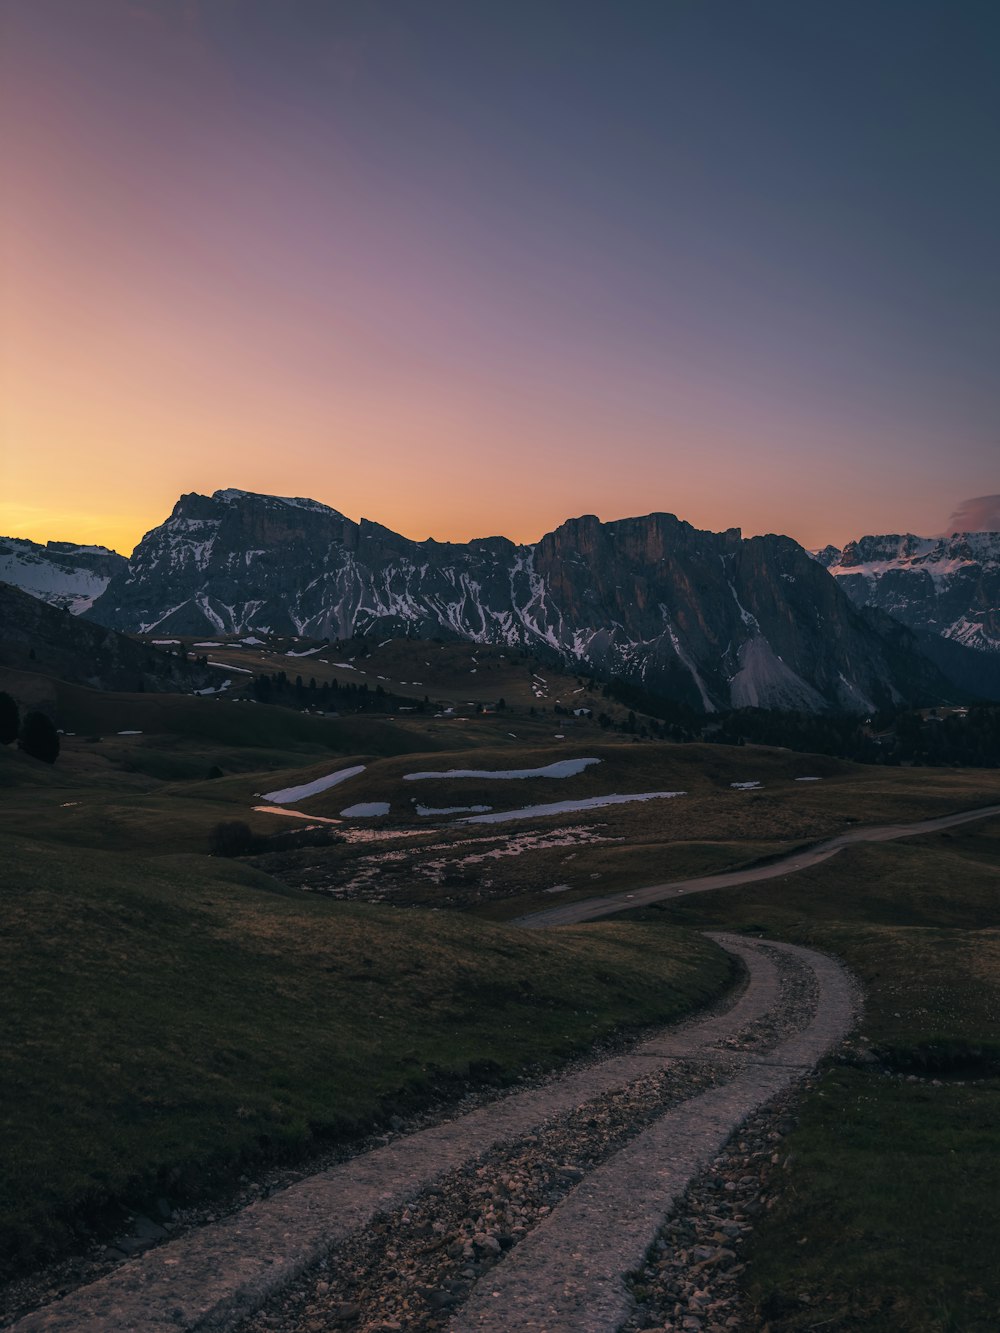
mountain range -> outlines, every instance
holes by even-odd
[[[102,548],[80,548],[77,562],[69,543],[0,542],[0,576],[116,630],[168,636],[265,632],[340,640],[356,634],[449,638],[525,647],[602,678],[616,676],[705,712],[748,706],[866,712],[904,701],[942,702],[956,692],[918,642],[932,621],[947,631],[966,668],[997,650],[994,586],[1000,535],[970,534],[940,548],[917,538],[870,538],[812,556],[789,537],[705,532],[664,512],[602,524],[594,515],[569,520],[530,546],[495,537],[462,543],[416,542],[363,518],[359,524],[315,500],[229,490],[182,496],[168,519],[145,536],[128,561]],[[963,615],[982,632],[955,629]]]

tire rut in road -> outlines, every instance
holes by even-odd
[[[462,1304],[476,1283],[489,1283],[491,1271],[589,1175],[671,1108],[733,1078],[745,1067],[747,1056],[802,1028],[815,1007],[816,989],[810,968],[783,953],[754,945],[756,975],[764,974],[770,1006],[762,1013],[757,995],[750,996],[740,1012],[749,1020],[733,1028],[733,1014],[692,1021],[670,1034],[670,1047],[686,1051],[689,1058],[667,1055],[667,1064],[554,1120],[529,1137],[501,1147],[468,1164],[402,1208],[379,1217],[239,1328],[239,1333],[313,1333],[319,1329],[349,1329],[365,1333],[397,1326],[409,1333],[428,1333],[445,1327],[450,1313]],[[706,1035],[713,1041],[705,1059],[690,1059],[691,1050],[707,1048]]]
[[[728,1013],[692,1020],[637,1045],[631,1053],[610,1059],[395,1142],[305,1180],[229,1218],[163,1246],[122,1267],[109,1276],[14,1324],[19,1333],[72,1329],[73,1333],[101,1333],[140,1328],[148,1332],[231,1328],[338,1245],[369,1227],[378,1215],[401,1210],[428,1186],[438,1189],[442,1180],[503,1144],[522,1141],[556,1118],[572,1117],[581,1105],[607,1097],[613,1107],[616,1090],[641,1087],[651,1106],[671,1095],[671,1077],[655,1077],[682,1059],[704,1059],[721,1067],[737,1054],[730,1045],[735,1030],[744,1032],[751,1050],[775,1005],[781,988],[776,949],[726,937],[723,944],[750,964],[749,984]]]
[[[633,1304],[626,1277],[641,1266],[662,1225],[694,1179],[720,1152],[735,1131],[758,1109],[811,1070],[817,1060],[848,1033],[855,1017],[856,991],[845,971],[827,957],[794,946],[769,945],[814,970],[820,1002],[806,1026],[789,1034],[774,1047],[748,1056],[743,1071],[733,1080],[695,1096],[665,1114],[601,1166],[588,1175],[558,1209],[545,1218],[505,1262],[474,1288],[469,1299],[447,1326],[450,1333],[551,1333],[568,1329],[578,1333],[614,1333],[628,1318]],[[727,947],[739,947],[730,937],[720,937]]]

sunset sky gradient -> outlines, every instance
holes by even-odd
[[[592,511],[607,519],[665,509],[702,527],[787,532],[809,546],[882,531],[938,532],[961,499],[999,490],[1000,366],[1000,7],[994,1],[856,0],[418,0],[0,0],[3,314],[0,533],[111,544],[127,553],[185,491],[230,487],[311,497],[419,538],[460,539],[497,533],[532,541],[567,517]]]

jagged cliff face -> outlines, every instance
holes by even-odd
[[[66,542],[48,542],[45,546],[24,539],[0,538],[0,580],[20,588],[41,600],[77,615],[89,609],[97,597],[104,592],[114,574],[127,568],[127,560],[122,556],[102,546],[83,546]]]
[[[697,530],[666,513],[605,524],[591,516],[569,521],[531,547],[494,537],[464,544],[416,543],[364,519],[359,525],[315,501],[261,496],[232,490],[182,497],[167,522],[147,535],[89,615],[117,629],[164,634],[276,632],[343,639],[357,631],[382,635],[447,636],[547,651],[580,670],[620,676],[708,711],[734,706],[870,709],[906,697],[933,696],[942,683],[921,656],[888,644],[812,558],[791,539],[771,536],[743,540],[736,529],[719,534]]]
[[[824,565],[857,604],[875,606],[916,630],[929,632],[982,652],[1000,653],[1000,532],[969,532],[938,539],[917,537],[911,534],[867,536],[840,549],[830,546],[817,554],[817,560]]]

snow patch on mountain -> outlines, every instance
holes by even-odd
[[[214,492],[211,498],[228,503],[250,500],[270,504],[278,504],[297,509],[343,517],[338,511],[320,502],[304,497],[290,497],[274,496],[232,488],[226,488]]]
[[[667,615],[665,608],[661,606],[665,622],[672,646],[678,658],[691,674],[701,699],[703,707],[706,713],[715,713],[717,709],[709,696],[704,683],[695,665],[685,650],[676,632]]]
[[[931,632],[978,651],[1000,652],[1000,531],[955,532],[943,538],[920,537],[913,534],[867,536],[840,549],[830,545],[815,555],[856,603],[875,606],[914,629]]]
[[[95,546],[74,546],[69,543],[53,543],[43,546],[26,539],[0,538],[0,581],[10,583],[42,601],[78,616],[88,610],[106,589],[117,566],[124,566],[124,559],[106,548]]]

